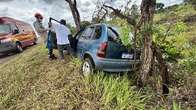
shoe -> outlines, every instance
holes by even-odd
[[[55,60],[57,59],[57,58],[53,53],[51,57],[51,58]]]
[[[51,61],[54,60],[50,57],[48,58],[50,62]]]

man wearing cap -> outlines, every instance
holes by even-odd
[[[41,37],[41,43],[45,43],[46,41],[47,33],[48,29],[45,28],[42,23],[43,19],[43,16],[39,13],[37,13],[33,16],[37,19],[36,20],[33,24],[34,27],[39,37]]]

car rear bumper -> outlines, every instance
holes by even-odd
[[[98,58],[98,60],[97,58],[95,62],[94,60],[95,65],[95,69],[100,70],[106,71],[109,72],[125,72],[132,71],[134,66],[134,64],[138,64],[141,62],[137,60],[136,63],[134,60],[120,59],[104,59]]]
[[[7,42],[5,43],[0,43],[0,53],[4,53],[9,52],[15,50],[16,50],[16,45],[11,42]]]

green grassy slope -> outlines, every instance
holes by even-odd
[[[48,61],[47,57],[47,53],[46,49],[42,46],[35,46],[32,50],[28,50],[22,54],[8,62],[0,66],[0,109],[9,109],[13,110],[18,109],[18,110],[25,109],[56,109],[56,110],[60,109],[91,110],[96,110],[97,108],[106,109],[114,109],[119,110],[124,108],[137,109],[144,109],[144,97],[140,93],[135,91],[133,87],[130,86],[130,83],[127,77],[122,77],[114,75],[106,75],[105,77],[103,73],[97,74],[91,77],[85,78],[81,76],[79,71],[80,65],[80,61],[69,56],[66,56],[66,62],[56,61]]]

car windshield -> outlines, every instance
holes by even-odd
[[[7,24],[0,24],[0,33],[10,33],[10,26]]]

